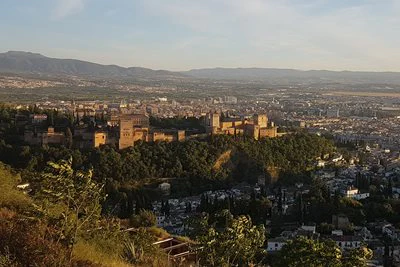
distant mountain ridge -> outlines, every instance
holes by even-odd
[[[43,74],[54,75],[68,75],[81,76],[106,77],[131,77],[135,78],[146,77],[154,77],[183,76],[182,74],[161,70],[155,70],[138,67],[132,67],[126,68],[115,65],[105,65],[74,59],[60,59],[47,57],[36,53],[17,51],[10,51],[5,53],[0,53],[0,72],[15,73]]]
[[[307,71],[291,69],[259,68],[210,68],[206,69],[194,69],[183,73],[187,75],[199,78],[235,80],[262,80],[277,79],[300,80],[331,81],[341,82],[342,81],[365,82],[390,83],[400,84],[400,72],[373,72],[351,71],[340,71],[318,70],[307,70]]]
[[[6,73],[58,75],[69,75],[85,77],[108,78],[135,78],[158,79],[192,78],[201,79],[224,80],[237,80],[266,81],[298,83],[306,82],[309,83],[327,82],[350,83],[380,83],[400,85],[400,72],[368,72],[346,71],[310,70],[306,71],[293,69],[259,68],[217,68],[195,69],[187,71],[175,72],[164,70],[155,70],[139,67],[129,67],[127,68],[115,65],[105,65],[74,59],[65,59],[51,58],[37,53],[17,51],[11,51],[4,53],[0,53],[0,72]]]

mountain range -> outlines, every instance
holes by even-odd
[[[64,75],[84,77],[109,78],[145,78],[150,79],[187,78],[222,80],[248,80],[267,81],[272,80],[277,81],[282,80],[292,82],[300,82],[304,81],[311,82],[377,83],[400,84],[400,73],[396,72],[368,72],[346,71],[311,70],[305,71],[293,69],[253,68],[219,68],[197,69],[181,72],[175,72],[164,70],[154,70],[146,68],[136,67],[130,67],[126,68],[115,65],[103,65],[80,60],[51,58],[36,53],[17,51],[10,51],[5,53],[0,53],[0,72],[5,73],[53,75]]]
[[[190,70],[184,74],[199,78],[233,80],[253,80],[266,81],[271,80],[275,81],[298,82],[310,82],[355,83],[375,83],[400,84],[400,72],[372,72],[350,71],[309,70],[305,71],[302,70],[290,69],[258,68],[211,68],[209,69],[200,69]]]
[[[37,53],[14,51],[10,51],[5,53],[0,53],[0,72],[7,73],[55,75],[63,75],[87,77],[108,78],[112,77],[117,78],[135,78],[158,77],[182,76],[182,74],[161,70],[155,70],[138,67],[132,67],[126,68],[115,65],[104,65],[73,59],[60,59],[47,57]]]

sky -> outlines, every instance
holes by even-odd
[[[391,71],[400,71],[400,0],[0,0],[0,7],[0,52],[12,51],[27,51],[40,53],[47,56],[61,58],[74,58],[104,64],[115,64],[123,66],[138,66],[156,69],[181,70],[214,67],[258,67],[308,69]]]

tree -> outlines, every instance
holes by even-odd
[[[54,126],[54,110],[50,110],[49,112],[47,121],[49,126]]]
[[[350,250],[348,256],[344,259],[343,263],[343,267],[366,267],[367,265],[367,260],[371,259],[373,255],[373,253],[370,248],[364,247],[360,247],[362,248]]]
[[[169,200],[167,200],[164,207],[165,211],[165,216],[168,216],[166,217],[170,216],[170,209]]]
[[[267,217],[268,211],[272,208],[272,204],[270,200],[265,197],[260,197],[262,198],[249,202],[250,207],[249,208],[252,220],[257,223],[260,223],[265,224]]]
[[[345,214],[350,220],[352,222],[356,224],[360,224],[365,220],[365,216],[362,203],[354,199],[346,197],[344,197],[340,199],[340,201],[339,212]]]
[[[336,227],[332,224],[325,223],[321,223],[319,226],[319,230],[318,232],[325,235],[330,235],[335,228]]]
[[[278,255],[276,264],[273,266],[282,267],[301,267],[305,266],[312,267],[363,267],[367,266],[366,261],[372,257],[372,251],[369,249],[364,247],[357,249],[347,250],[345,256],[333,240],[322,240],[324,241],[310,239],[303,237],[299,237],[299,238],[289,241],[281,250]]]
[[[156,225],[157,223],[157,219],[153,212],[152,212],[148,210],[141,210],[138,215],[133,215],[130,219],[130,224],[131,226],[136,228],[143,227],[151,227]]]
[[[199,246],[201,249],[199,253],[200,263],[207,266],[233,266],[238,265],[243,266],[247,266],[253,263],[263,252],[262,246],[264,245],[265,237],[265,231],[263,226],[253,226],[250,218],[246,216],[240,216],[237,218],[232,220],[229,226],[219,231],[211,226],[205,235],[198,237]]]
[[[66,257],[66,247],[61,244],[56,242],[56,237],[53,235],[55,230],[39,220],[25,217],[3,209],[0,213],[0,266],[69,266]]]
[[[58,240],[63,242],[69,245],[70,253],[69,257],[72,261],[72,254],[74,245],[78,237],[83,230],[94,226],[100,217],[101,209],[100,201],[104,200],[103,185],[97,183],[92,180],[92,170],[86,172],[73,170],[72,165],[72,159],[67,160],[62,160],[57,163],[49,162],[47,167],[40,177],[33,182],[34,197],[40,204],[35,207],[40,212],[59,229],[59,235]]]
[[[337,267],[341,266],[341,253],[340,249],[334,242],[330,240],[326,241],[319,241],[303,237],[299,237],[299,238],[289,241],[282,249],[279,254],[278,259],[276,266],[281,267],[301,267],[305,266],[312,267],[321,267],[326,266],[333,267]]]
[[[186,202],[185,213],[190,213],[192,209],[191,202]]]
[[[223,209],[223,210],[215,212],[212,217],[213,225],[215,225],[216,228],[225,228],[232,224],[233,217],[231,213],[230,213],[228,209]]]
[[[66,147],[70,149],[72,148],[73,144],[73,136],[71,131],[69,127],[66,130]]]

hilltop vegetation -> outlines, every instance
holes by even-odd
[[[140,181],[149,178],[174,177],[185,179],[194,184],[207,180],[233,180],[241,176],[245,178],[245,174],[241,173],[243,165],[252,165],[251,174],[260,173],[268,173],[268,169],[275,166],[282,173],[300,174],[312,168],[317,158],[330,153],[335,149],[332,143],[323,137],[302,133],[282,137],[257,141],[250,138],[226,136],[213,136],[203,140],[194,139],[184,142],[158,142],[154,143],[138,142],[133,147],[120,151],[108,146],[87,150],[70,149],[63,147],[36,147],[21,145],[10,145],[1,140],[0,147],[0,160],[15,167],[32,171],[42,170],[48,161],[54,161],[73,157],[73,168],[79,168],[92,166],[94,170],[94,176],[98,179],[111,179],[121,184],[132,181]],[[213,171],[221,156],[234,148],[224,161],[234,158],[235,168],[231,173],[224,173],[217,177]]]
[[[120,203],[121,208],[120,215],[128,218],[133,211],[132,203],[141,198],[143,208],[148,206],[148,202],[153,198],[150,189],[143,195],[143,190],[137,191],[144,185],[150,185],[162,178],[169,178],[174,185],[172,189],[174,194],[189,195],[213,189],[226,188],[239,182],[245,182],[255,183],[260,175],[264,176],[271,181],[275,178],[279,183],[290,184],[300,181],[311,181],[309,172],[314,166],[315,159],[333,151],[335,146],[329,141],[316,135],[302,134],[296,134],[272,139],[265,139],[258,141],[249,138],[226,136],[213,136],[203,140],[191,140],[184,142],[167,143],[163,142],[151,143],[137,142],[134,147],[119,151],[111,147],[104,147],[83,151],[61,147],[32,147],[21,145],[10,145],[0,141],[0,160],[12,166],[23,170],[23,176],[26,181],[30,181],[34,174],[44,169],[49,161],[55,162],[72,158],[72,167],[77,170],[93,168],[93,178],[98,182],[105,183],[109,203]]]
[[[155,187],[162,178],[168,178],[173,184],[173,194],[188,195],[212,189],[225,188],[240,182],[255,183],[260,175],[271,176],[269,172],[272,168],[279,183],[293,183],[299,180],[310,179],[308,171],[313,168],[315,159],[333,152],[335,148],[331,142],[319,136],[306,134],[295,134],[273,139],[255,140],[243,137],[219,136],[169,143],[162,142],[148,143],[139,142],[133,147],[120,151],[108,146],[87,150],[70,149],[65,147],[33,147],[22,145],[17,139],[7,138],[0,141],[0,160],[17,169],[21,174],[9,167],[0,164],[0,243],[4,244],[0,249],[0,263],[5,266],[169,266],[165,254],[151,244],[159,237],[169,235],[156,227],[154,215],[142,210],[151,209],[151,203],[159,194]],[[206,228],[200,227],[197,232],[206,231],[202,238],[193,235],[199,247],[207,249],[199,255],[204,262],[211,266],[235,264],[250,264],[264,259],[263,251],[258,249],[263,245],[265,238],[262,227],[253,225],[251,217],[255,218],[254,223],[263,223],[264,215],[249,207],[249,216],[240,211],[230,215],[209,214],[212,218]],[[130,226],[137,230],[129,234],[120,230],[120,218],[130,218]],[[30,184],[28,193],[24,193],[15,187],[23,181]],[[268,201],[252,201],[252,207],[268,207]],[[237,250],[227,253],[232,245],[238,246]],[[235,239],[227,238],[236,232]]]

